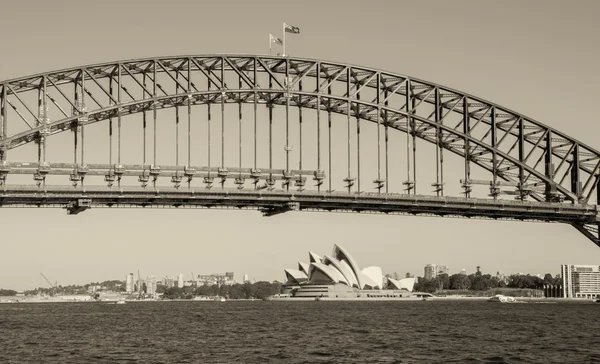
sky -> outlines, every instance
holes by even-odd
[[[413,76],[482,97],[542,122],[599,149],[595,91],[600,79],[597,67],[600,26],[596,20],[600,5],[598,1],[399,1],[281,1],[178,1],[167,4],[163,1],[62,1],[4,0],[0,10],[1,80],[86,64],[155,56],[227,53],[268,54],[268,33],[280,36],[283,22],[300,27],[301,34],[288,37],[288,53],[294,56],[355,64]],[[485,272],[559,273],[560,264],[600,264],[600,249],[568,225],[445,218],[296,212],[265,218],[256,211],[93,209],[76,216],[67,216],[64,210],[0,208],[0,288],[27,289],[45,285],[39,272],[62,285],[124,278],[129,271],[159,277],[233,271],[239,281],[244,273],[256,280],[284,280],[283,268],[295,268],[297,260],[308,261],[308,250],[327,255],[336,243],[347,247],[361,266],[379,265],[387,273],[422,275],[426,263],[445,264],[455,273],[464,268],[472,273],[478,265]]]

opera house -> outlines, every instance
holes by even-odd
[[[353,257],[342,246],[334,245],[332,254],[321,256],[309,251],[309,263],[298,262],[298,269],[285,269],[287,281],[285,284],[283,293],[291,297],[306,298],[326,297],[331,298],[366,298],[389,297],[410,297],[415,283],[415,278],[408,278],[397,280],[384,277],[380,267],[372,266],[360,269]]]

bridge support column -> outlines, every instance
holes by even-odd
[[[468,138],[465,138],[464,145],[464,151],[465,155],[464,164],[464,182],[461,187],[463,188],[465,197],[469,198],[472,191],[472,187],[470,181],[470,161],[471,157],[470,142]],[[467,137],[470,136],[471,127],[470,124],[470,116],[468,112],[468,101],[465,96],[463,99],[463,132]]]
[[[407,79],[406,85],[406,89],[405,93],[406,97],[405,101],[407,114],[406,121],[406,150],[407,176],[407,180],[403,183],[408,194],[411,194],[411,190],[416,195],[416,191],[415,187],[416,181],[411,179],[411,157],[410,153],[411,149],[410,146],[411,136],[413,131],[414,121],[412,116],[415,105],[415,99],[413,94],[412,96],[412,90],[411,81]],[[415,176],[416,178],[416,171]],[[413,148],[414,151],[414,145]]]
[[[438,87],[435,88],[434,115],[436,124],[435,133],[436,145],[435,149],[436,153],[436,182],[432,184],[435,193],[439,197],[444,195],[443,188],[444,184],[443,177],[443,135],[441,127],[440,129],[440,124],[443,124],[442,114],[443,110],[441,106],[441,98],[440,91]]]
[[[546,136],[545,157],[545,176],[550,180],[554,180],[554,165],[552,162],[552,133],[549,129]],[[555,183],[546,183],[545,189],[546,201],[551,202],[555,201],[557,196],[557,187]]]
[[[578,201],[573,202],[578,202],[582,198],[581,193],[581,184],[579,170],[580,172],[579,157],[579,145],[575,143],[572,153],[571,177],[571,192],[577,196]]]
[[[7,137],[7,122],[8,118],[7,113],[8,111],[6,106],[7,102],[7,88],[5,84],[2,88],[2,91],[0,95],[0,140],[5,140]],[[0,162],[6,161],[7,147],[0,147]]]
[[[525,132],[523,119],[524,118],[520,117],[518,127],[518,155],[520,164],[519,167],[519,178],[517,187],[517,191],[518,195],[516,198],[524,201],[527,195],[526,195],[524,190],[525,178],[525,171],[523,165],[525,162]]]

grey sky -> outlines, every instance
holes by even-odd
[[[287,37],[289,55],[350,63],[406,74],[473,94],[520,112],[599,149],[595,86],[600,83],[597,67],[600,26],[597,22],[600,6],[597,1],[487,1],[366,1],[263,1],[181,2],[147,1],[3,1],[0,7],[0,37],[1,53],[0,80],[79,65],[125,59],[165,55],[225,53],[268,54],[268,34],[281,35],[281,21],[301,27],[301,35]],[[267,219],[256,212],[185,210],[94,209],[72,218],[59,209],[0,209],[0,287],[24,289],[42,285],[39,271],[63,285],[123,277],[139,269],[142,274],[168,275],[235,271],[237,279],[246,273],[258,280],[283,279],[283,269],[307,259],[307,252],[329,253],[334,243],[344,244],[362,266],[379,265],[386,272],[421,274],[425,263],[448,264],[454,273],[464,268],[472,272],[478,264],[487,272],[558,273],[560,263],[600,264],[600,250],[571,227],[563,225],[394,216],[311,213],[292,213]]]

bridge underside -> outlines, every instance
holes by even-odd
[[[24,186],[18,187],[13,186],[4,190],[0,195],[0,206],[38,207],[43,206],[67,208],[69,213],[74,214],[91,207],[137,207],[160,208],[171,207],[194,208],[224,208],[257,209],[268,215],[289,211],[329,211],[449,216],[569,223],[596,223],[597,206],[559,204],[534,202],[528,203],[499,200],[411,195],[366,193],[351,195],[344,193],[311,192],[265,191],[229,189],[199,190],[169,187],[159,188],[139,188],[135,187],[110,189],[89,187],[85,189],[47,186],[44,190]]]

